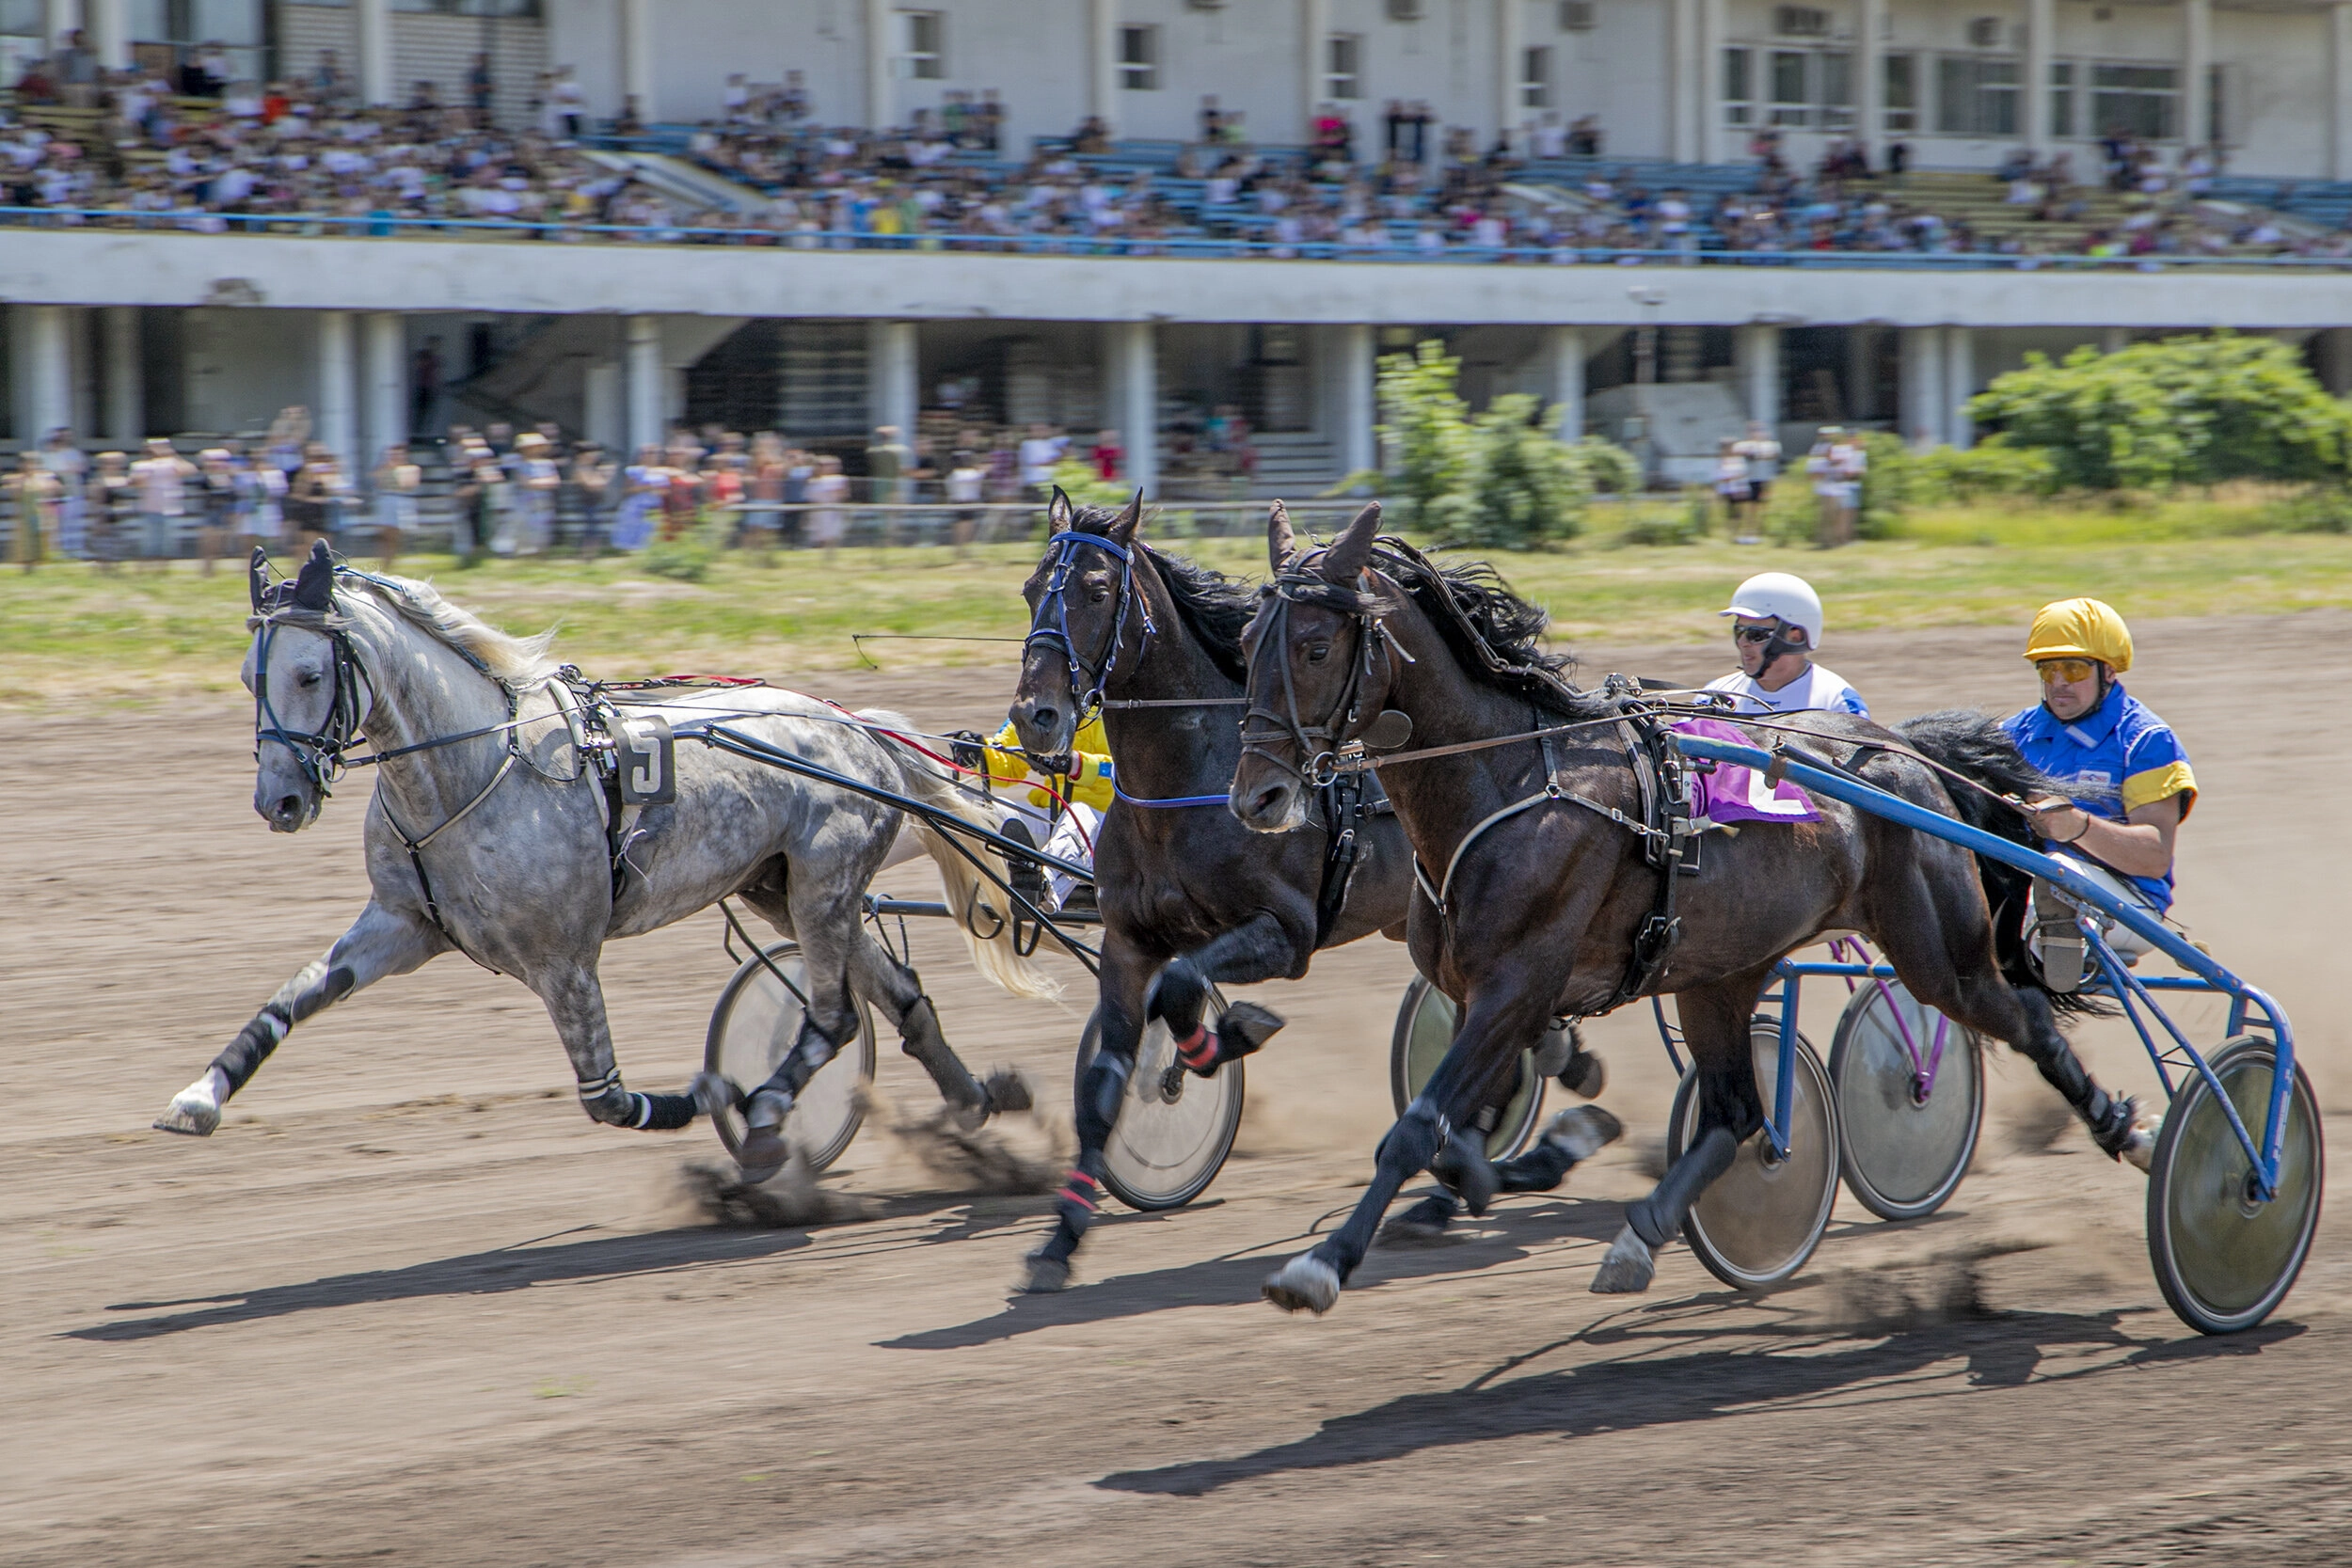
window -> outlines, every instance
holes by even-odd
[[[1330,36],[1327,42],[1326,85],[1327,97],[1334,101],[1352,101],[1360,97],[1361,39],[1357,35],[1336,34]]]
[[[1159,61],[1159,29],[1153,25],[1122,25],[1120,30],[1120,55],[1121,87],[1131,90],[1154,90],[1158,87],[1157,68]]]
[[[2018,67],[2014,58],[1944,55],[1938,61],[1936,128],[1940,134],[1979,137],[2010,137],[2018,134],[2017,95]]]
[[[1885,55],[1883,59],[1883,129],[1888,133],[1915,133],[1920,127],[1917,84],[1916,56],[1906,53]]]
[[[1726,47],[1723,53],[1722,98],[1724,105],[1724,124],[1733,127],[1746,127],[1754,124],[1752,51],[1742,47]]]
[[[1418,23],[1423,19],[1424,10],[1422,0],[1387,0],[1387,15],[1391,22],[1406,24]]]
[[[1565,32],[1592,31],[1597,25],[1595,0],[1559,0],[1557,24],[1559,30]]]
[[[1999,44],[2001,33],[2001,18],[1987,16],[1971,19],[1965,27],[1966,40],[1971,47],[1985,49],[1995,48]]]
[[[1829,12],[1824,9],[1810,7],[1785,5],[1774,8],[1774,31],[1779,35],[1792,37],[1828,37],[1830,29]]]
[[[2153,141],[2176,139],[2180,135],[2177,70],[2170,67],[2109,65],[2092,65],[2090,69],[2091,94],[2090,134],[2103,135],[2118,132]]]
[[[2071,138],[2077,135],[2075,124],[2075,66],[2071,62],[2055,62],[2051,67],[2049,88],[2049,119],[2051,135],[2058,138]]]
[[[1545,109],[1551,106],[1550,80],[1551,72],[1551,51],[1548,46],[1527,47],[1523,52],[1521,80],[1519,93],[1520,105],[1525,108]]]
[[[945,14],[937,11],[911,10],[898,12],[900,26],[899,75],[920,80],[937,80],[946,78],[945,43]]]
[[[1853,91],[1851,55],[1841,52],[1822,52],[1816,58],[1816,98],[1819,108],[1819,122],[1823,129],[1836,131],[1851,129],[1853,122]]]
[[[1777,50],[1770,55],[1771,97],[1770,123],[1774,126],[1802,127],[1810,122],[1810,97],[1807,85],[1809,55],[1803,51]]]

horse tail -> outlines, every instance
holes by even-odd
[[[1002,990],[1025,999],[1059,1000],[1061,986],[1018,950],[1011,921],[999,912],[1005,901],[997,888],[1009,877],[1001,854],[981,840],[936,829],[928,816],[916,815],[911,822],[941,875],[946,901],[955,914],[976,968]],[[905,793],[940,814],[993,832],[999,823],[984,805],[956,784],[950,774],[893,731],[914,731],[913,721],[895,712],[871,708],[858,714],[898,768]]]
[[[1999,794],[2026,800],[2066,795],[2066,787],[2030,764],[1997,720],[1974,709],[1942,709],[1898,722],[1891,728],[1918,752]],[[2103,1015],[2111,1009],[2087,996],[2050,991],[2026,951],[2023,931],[2025,914],[2031,905],[2031,878],[2025,872],[1980,855],[1975,858],[1993,919],[1995,953],[2002,974],[2012,986],[2042,991],[2058,1012]],[[1947,792],[1960,821],[2024,847],[2039,849],[2040,844],[2021,812],[1975,790],[1955,787]]]

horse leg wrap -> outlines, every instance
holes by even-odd
[[[283,1039],[294,1022],[291,1013],[276,1002],[265,1004],[211,1064],[226,1076],[230,1095],[240,1090]]]
[[[1448,1136],[1429,1164],[1430,1172],[1459,1196],[1466,1209],[1474,1217],[1483,1215],[1501,1184],[1495,1168],[1486,1156],[1482,1139],[1475,1139],[1464,1131],[1456,1130]]]
[[[1729,1128],[1715,1126],[1703,1132],[1698,1142],[1682,1153],[1650,1195],[1627,1206],[1627,1223],[1638,1237],[1654,1250],[1666,1244],[1680,1228],[1691,1208],[1708,1184],[1727,1170],[1735,1159],[1740,1140]]]
[[[1073,1166],[1062,1186],[1056,1194],[1057,1213],[1067,1221],[1082,1227],[1100,1208],[1101,1186],[1097,1179],[1080,1167]]]
[[[810,1079],[834,1057],[841,1045],[818,1026],[813,1017],[804,1013],[792,1048],[787,1052],[769,1080],[753,1092],[780,1093],[787,1103],[796,1100]]]
[[[1209,992],[1209,979],[1189,958],[1178,958],[1164,967],[1149,988],[1145,1000],[1145,1019],[1164,1022],[1180,1041],[1197,1036],[1202,1027],[1204,1008]]]
[[[635,1102],[639,1098],[624,1088],[618,1067],[612,1067],[596,1080],[580,1081],[578,1092],[584,1110],[595,1121],[608,1125],[628,1127],[636,1125],[640,1109]]]

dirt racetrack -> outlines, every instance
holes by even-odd
[[[280,981],[336,935],[360,902],[358,781],[308,834],[273,838],[250,812],[249,711],[210,710],[1,722],[0,1051],[12,1102],[0,1152],[0,1562],[70,1564],[1089,1564],[2329,1562],[2352,1559],[2352,1271],[2341,1180],[2302,1284],[2268,1326],[2234,1340],[2201,1340],[2163,1307],[2142,1247],[2143,1180],[2050,1125],[2031,1069],[2002,1056],[1978,1170],[1942,1217],[1886,1227],[1848,1198],[1805,1275],[1762,1301],[1726,1293],[1678,1246],[1645,1298],[1595,1298],[1584,1287],[1664,1119],[1670,1069],[1635,1009],[1593,1026],[1632,1136],[1547,1196],[1506,1198],[1457,1245],[1374,1255],[1329,1318],[1283,1318],[1256,1299],[1262,1275],[1352,1200],[1389,1116],[1381,1068],[1406,959],[1376,938],[1263,995],[1294,1022],[1250,1068],[1242,1150],[1194,1210],[1101,1224],[1067,1294],[1006,1301],[1020,1256],[1044,1227],[1045,1197],[980,1194],[872,1123],[825,1186],[865,1217],[807,1229],[714,1227],[682,1195],[681,1169],[718,1156],[707,1130],[651,1137],[590,1125],[536,1000],[452,956],[298,1029],[206,1143],[149,1132],[148,1122]],[[2283,998],[2347,1169],[2352,1168],[2352,1009],[2345,1006],[2348,735],[2296,703],[2352,679],[2352,615],[2143,625],[2134,687],[2182,731],[2205,793],[2183,838],[2183,913],[2217,953]],[[728,972],[713,914],[607,953],[622,1064],[638,1087],[676,1086],[697,1064],[705,1013]],[[2022,704],[2031,680],[2008,630],[1833,638],[1830,658],[1888,718],[1963,700]],[[916,949],[951,1036],[973,1064],[1019,1063],[1060,1103],[1080,1016],[986,992],[939,929]],[[829,679],[826,693],[961,724],[1003,712],[1002,671]],[[1585,668],[1712,674],[1723,649],[1587,650]],[[2137,1047],[2093,1028],[2088,1050],[2108,1082],[2152,1085]],[[880,1085],[911,1119],[931,1097],[913,1064],[886,1052]],[[1823,990],[1807,1027],[1824,1052],[1835,1005]],[[2185,1008],[2214,1040],[2219,1008]]]

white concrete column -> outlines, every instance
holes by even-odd
[[[1727,0],[1701,0],[1699,35],[1694,72],[1694,90],[1697,111],[1695,155],[1702,163],[1728,162],[1724,145],[1725,138],[1721,102],[1722,73],[1722,52],[1729,32]],[[1744,147],[1736,155],[1744,156]]]
[[[67,35],[83,26],[81,0],[43,0],[44,52],[52,55],[62,46]]]
[[[1112,136],[1119,135],[1120,100],[1119,51],[1120,22],[1120,0],[1089,0],[1089,106],[1090,114],[1102,120]]]
[[[1108,328],[1112,379],[1105,409],[1117,427],[1126,454],[1126,472],[1121,484],[1128,491],[1142,489],[1148,503],[1156,499],[1158,477],[1158,379],[1155,326],[1148,322],[1115,323]]]
[[[363,459],[358,450],[353,323],[350,311],[327,310],[316,313],[316,400],[314,436],[350,473]]]
[[[1700,0],[1669,0],[1665,73],[1668,88],[1666,99],[1669,116],[1666,155],[1676,162],[1689,162],[1699,156],[1699,139],[1693,132],[1697,118],[1698,85],[1694,79],[1700,68]]]
[[[591,364],[583,370],[582,399],[582,435],[603,446],[608,453],[620,453],[628,438],[622,367],[618,362],[608,360]],[[634,459],[631,452],[623,461]]]
[[[1559,325],[1546,328],[1544,341],[1545,389],[1551,407],[1551,425],[1559,440],[1572,443],[1583,437],[1585,419],[1584,399],[1588,351],[1586,334],[1581,326]]]
[[[1494,112],[1497,135],[1511,137],[1514,147],[1518,147],[1518,132],[1527,115],[1520,99],[1524,44],[1523,11],[1524,0],[1493,0],[1495,43]]]
[[[1976,391],[1973,332],[1969,326],[1954,325],[1945,327],[1942,364],[1945,380],[1944,407],[1947,421],[1945,436],[1949,445],[1960,450],[1968,450],[1974,443],[1974,427],[1966,405]]]
[[[1302,145],[1310,141],[1317,110],[1327,99],[1326,69],[1331,26],[1329,0],[1299,0],[1301,67],[1299,79],[1300,105],[1298,130],[1293,140]]]
[[[1887,23],[1887,0],[1856,0],[1853,87],[1855,97],[1853,130],[1877,166],[1883,166],[1880,151],[1883,136],[1884,61]]]
[[[903,321],[870,321],[867,325],[868,426],[896,425],[902,439],[912,446],[919,415],[919,393],[916,324]]]
[[[628,318],[626,329],[625,370],[627,384],[627,461],[633,461],[636,451],[644,446],[662,446],[666,434],[667,389],[660,320],[655,315],[638,315]]]
[[[1845,413],[1849,419],[1860,420],[1877,419],[1877,328],[1865,324],[1848,326],[1846,342]]]
[[[401,102],[394,71],[390,0],[357,0],[355,9],[358,84],[365,105],[389,105]]]
[[[1899,436],[1916,449],[1939,443],[1947,430],[1942,403],[1946,390],[1942,362],[1943,327],[1904,327],[1899,337],[1900,380]]]
[[[1381,460],[1377,436],[1375,328],[1369,324],[1354,323],[1334,326],[1331,337],[1333,396],[1339,466],[1347,474],[1379,467]]]
[[[649,125],[658,119],[654,15],[654,0],[618,0],[619,48],[622,69],[622,90],[625,100],[634,99],[641,120]]]
[[[2212,55],[2211,38],[2211,0],[2183,0],[2183,25],[2182,143],[2185,148],[2208,146],[2208,132]]]
[[[2050,114],[2056,24],[2056,0],[2026,0],[2026,44],[2023,64],[2024,113],[2022,122],[2027,147],[2038,158],[2049,155],[2055,136]],[[2088,83],[2076,85],[2082,113],[2089,113]]]
[[[131,61],[130,43],[129,0],[86,0],[83,24],[101,68],[118,71],[127,69]]]
[[[145,438],[144,398],[144,362],[139,307],[108,307],[102,311],[102,329],[104,395],[103,420],[104,439],[125,448]]]
[[[2325,22],[2327,30],[2326,52],[2329,135],[2327,152],[2327,175],[2331,180],[2352,179],[2352,5],[2341,0],[2328,8]]]
[[[361,317],[362,438],[358,462],[371,471],[389,446],[408,440],[407,359],[404,318],[399,312],[374,311]]]
[[[59,306],[19,306],[10,324],[16,360],[17,439],[24,445],[36,445],[53,429],[73,423],[73,395],[68,308]]]
[[[1748,419],[1776,429],[1781,420],[1783,402],[1783,328],[1771,324],[1753,324],[1739,327],[1735,341],[1739,378],[1742,390],[1742,401]]]
[[[892,124],[894,104],[892,79],[895,17],[890,0],[866,0],[865,14],[866,120],[869,129],[887,129]]]
[[[2130,344],[2130,332],[2126,327],[2110,325],[2103,328],[2101,332],[2101,351],[2103,355],[2119,353]]]

